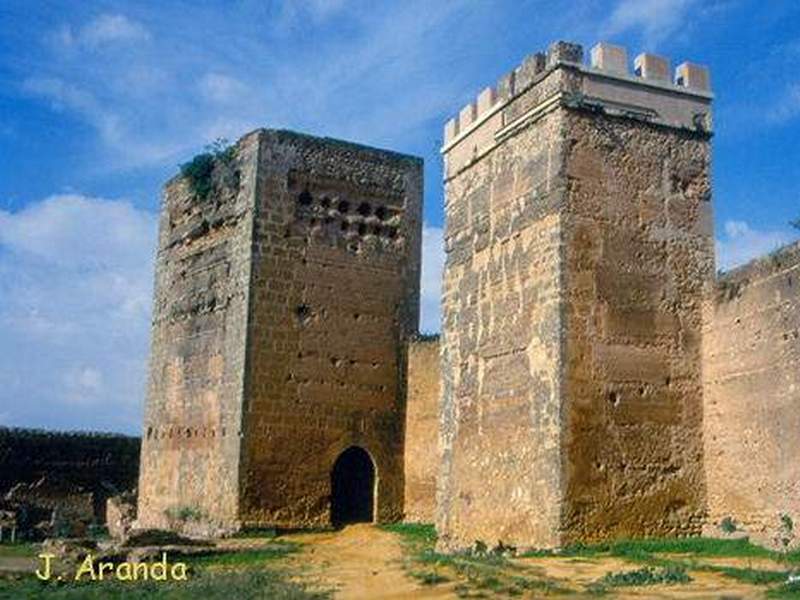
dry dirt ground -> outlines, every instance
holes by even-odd
[[[342,531],[288,535],[283,538],[301,544],[301,551],[286,560],[297,578],[311,584],[312,588],[331,590],[336,599],[475,598],[521,597],[525,598],[556,597],[562,598],[603,596],[611,598],[637,598],[752,599],[766,597],[767,586],[743,581],[720,572],[706,571],[705,567],[733,568],[743,570],[783,571],[786,567],[773,560],[761,558],[716,557],[694,561],[700,568],[686,570],[692,582],[597,589],[597,584],[609,573],[617,574],[642,569],[642,562],[609,556],[513,558],[503,561],[498,565],[481,561],[450,564],[420,564],[416,557],[419,548],[399,534],[365,524],[349,526]],[[690,558],[673,554],[672,558]]]
[[[423,585],[410,576],[404,568],[405,554],[401,540],[396,535],[366,524],[359,524],[346,527],[342,531],[291,535],[287,539],[302,544],[302,552],[291,556],[288,563],[297,569],[299,578],[313,582],[314,587],[333,590],[334,598],[345,600],[377,599],[396,600],[410,598],[457,598],[450,583],[433,586]]]
[[[431,526],[396,525],[385,528],[361,523],[338,531],[283,534],[276,539],[269,536],[239,537],[219,541],[218,548],[227,551],[217,559],[223,569],[247,568],[251,574],[266,568],[308,591],[279,596],[283,598],[318,598],[317,591],[342,600],[485,598],[590,598],[601,595],[610,598],[679,598],[713,599],[800,598],[800,586],[783,586],[789,574],[800,570],[800,555],[778,555],[745,543],[701,539],[628,542],[609,546],[581,548],[557,555],[515,557],[484,553],[447,556],[434,552],[435,534]],[[0,572],[31,573],[34,551],[0,547]],[[285,548],[286,552],[263,555],[266,548]],[[173,597],[166,589],[159,597]],[[233,596],[206,596],[234,600]]]

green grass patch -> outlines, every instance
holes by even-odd
[[[744,538],[736,539],[721,539],[697,537],[693,538],[677,538],[649,539],[634,541],[622,541],[612,544],[612,553],[616,556],[623,556],[627,554],[645,553],[652,554],[691,554],[698,557],[738,557],[761,558],[776,558],[776,553],[762,547],[754,545]]]
[[[408,573],[415,579],[424,585],[429,586],[433,586],[450,581],[449,578],[435,571],[413,571]]]
[[[603,585],[611,587],[642,586],[669,584],[684,584],[692,581],[691,577],[686,573],[685,569],[677,566],[660,568],[644,567],[637,570],[607,573],[600,582]]]
[[[791,582],[786,582],[781,585],[768,590],[766,595],[768,598],[791,599],[800,599],[800,581],[793,581]]]
[[[604,555],[637,560],[646,560],[655,554],[688,554],[698,557],[736,557],[763,558],[793,562],[800,562],[800,553],[796,552],[783,554],[752,544],[746,538],[732,539],[721,539],[693,537],[689,538],[659,538],[635,540],[623,540],[594,544],[579,544],[569,545],[560,551],[546,550],[534,550],[523,553],[522,557],[545,557],[549,556],[590,558]]]
[[[380,526],[384,530],[400,536],[409,554],[406,567],[409,574],[427,585],[436,585],[424,582],[423,577],[429,576],[437,582],[455,580],[456,584],[453,589],[460,598],[478,598],[490,595],[519,596],[532,590],[548,593],[556,593],[565,592],[555,582],[534,576],[527,568],[513,563],[504,554],[490,550],[477,552],[472,551],[447,554],[436,552],[435,547],[437,537],[435,528],[428,524],[410,524],[400,523]],[[486,546],[476,544],[482,551]]]
[[[230,568],[259,566],[266,562],[277,560],[299,551],[300,547],[298,543],[280,540],[272,542],[267,547],[235,552],[214,552],[187,560],[190,566],[196,568]]]
[[[238,539],[247,538],[264,538],[271,539],[277,537],[278,533],[275,528],[253,527],[248,528],[243,528],[230,537]]]
[[[435,528],[432,524],[404,523],[392,523],[379,526],[382,530],[397,534],[401,536],[406,543],[424,545],[432,548],[435,544],[437,540],[437,536]]]
[[[762,585],[785,582],[787,580],[789,573],[784,571],[773,571],[747,568],[725,567],[708,566],[708,568],[703,570],[709,570],[723,575],[741,582],[758,585]]]
[[[203,600],[247,598],[259,599],[298,600],[330,598],[329,594],[309,590],[305,586],[289,580],[288,574],[282,570],[279,560],[300,549],[300,544],[283,541],[276,541],[263,548],[234,552],[212,552],[201,556],[181,558],[188,566],[187,580],[183,581],[115,581],[107,573],[105,581],[56,582],[41,582],[31,575],[21,579],[11,580],[0,580],[0,599],[36,599],[44,597],[58,600],[115,599],[165,598],[180,600]]]
[[[19,543],[7,544],[0,544],[0,557],[28,557],[35,558],[40,552],[41,545],[36,543],[20,542]]]
[[[272,600],[319,600],[329,598],[329,594],[310,591],[299,584],[289,581],[279,572],[272,570],[253,570],[253,571],[205,574],[183,581],[163,582],[151,581],[125,582],[111,581],[62,584],[41,582],[33,578],[15,582],[0,580],[0,599],[24,600],[46,598],[55,600],[156,599],[185,600],[217,600],[230,600],[240,598]]]

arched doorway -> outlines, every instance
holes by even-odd
[[[363,522],[372,522],[374,513],[375,477],[375,468],[371,458],[365,450],[356,446],[351,446],[341,453],[335,462],[331,474],[331,523],[337,527],[348,523]]]

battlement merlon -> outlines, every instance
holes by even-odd
[[[645,121],[659,125],[709,135],[712,129],[710,80],[707,67],[685,62],[676,67],[671,79],[669,59],[654,54],[642,53],[635,58],[631,72],[626,48],[602,42],[591,48],[588,65],[584,61],[583,46],[562,41],[553,43],[545,53],[535,53],[525,58],[521,65],[502,77],[495,86],[485,88],[453,118],[446,123],[444,130],[444,142],[441,152],[446,155],[469,140],[468,149],[460,148],[452,154],[456,164],[447,166],[458,169],[489,150],[508,135],[560,106],[591,109],[613,115]],[[455,171],[447,168],[446,178]]]

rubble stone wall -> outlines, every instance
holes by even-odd
[[[132,490],[137,484],[140,439],[136,437],[104,433],[62,432],[0,427],[0,494],[5,494],[16,482],[32,483],[38,481],[42,476],[55,477],[91,490],[101,482],[105,482],[120,491]]]
[[[105,514],[105,500],[116,493],[135,489],[137,484],[140,446],[140,438],[110,434],[74,432],[58,432],[0,427],[0,498],[15,488],[11,496],[12,503],[30,503],[44,510],[49,510],[59,505],[71,502],[75,498],[89,498],[88,513],[98,522],[102,522]]]

